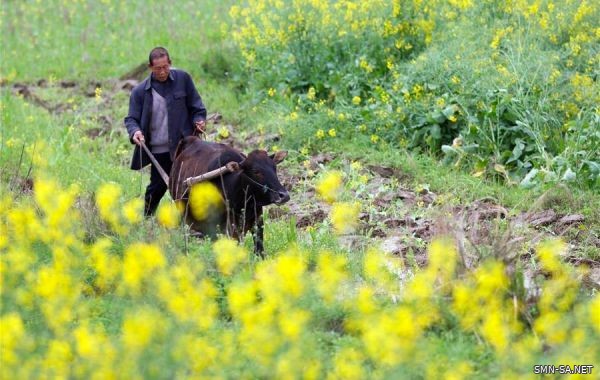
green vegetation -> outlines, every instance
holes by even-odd
[[[530,188],[542,182],[575,182],[580,185],[598,188],[600,147],[598,106],[600,87],[594,79],[598,72],[598,26],[599,8],[586,2],[566,1],[557,6],[550,2],[523,1],[502,5],[494,1],[413,1],[351,3],[303,2],[288,8],[275,1],[265,1],[266,9],[252,4],[232,8],[234,38],[241,50],[245,71],[240,80],[248,84],[251,93],[287,101],[289,140],[294,144],[320,147],[330,145],[326,138],[370,140],[372,144],[392,148],[405,147],[425,150],[438,157],[444,154],[446,162],[471,170],[476,176],[499,177],[510,183]]]
[[[151,5],[142,2],[53,0],[42,2],[6,2],[0,9],[0,377],[145,378],[486,378],[530,375],[534,364],[592,364],[598,369],[600,326],[596,275],[600,258],[600,133],[598,67],[600,5],[584,0],[516,0],[512,2],[455,0],[340,1],[272,0],[182,2]],[[208,109],[224,116],[219,124],[209,124],[209,140],[229,142],[243,149],[288,150],[290,154],[279,170],[284,183],[293,184],[292,203],[267,209],[265,230],[266,260],[253,256],[250,235],[239,245],[223,236],[215,242],[193,238],[169,199],[164,199],[156,218],[141,220],[141,198],[149,173],[128,170],[132,151],[122,123],[128,107],[129,79],[138,80],[152,46],[167,46],[175,65],[190,72]]]

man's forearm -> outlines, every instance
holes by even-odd
[[[143,130],[142,129],[138,122],[134,119],[129,116],[125,118],[125,126],[127,130],[130,139],[132,138],[135,133],[135,132],[139,131]]]

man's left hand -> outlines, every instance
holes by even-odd
[[[205,120],[200,120],[195,122],[195,126],[198,132],[200,133],[204,133],[205,131],[206,124]]]

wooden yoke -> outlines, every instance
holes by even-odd
[[[194,184],[217,177],[221,176],[222,174],[227,173],[234,172],[239,170],[239,164],[233,161],[228,163],[224,166],[198,176],[186,178],[183,182],[188,188]]]

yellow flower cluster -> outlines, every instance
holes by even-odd
[[[317,183],[316,188],[318,195],[324,199],[327,203],[332,203],[336,200],[339,195],[342,188],[342,173],[338,171],[330,171],[323,176]]]
[[[216,258],[217,265],[221,273],[225,275],[231,275],[236,267],[240,264],[247,258],[248,254],[243,248],[238,246],[234,240],[223,238],[214,243],[213,248]]]
[[[157,210],[156,214],[156,218],[159,224],[167,228],[174,228],[178,226],[181,218],[181,213],[180,208],[186,207],[177,205],[183,203],[162,203]]]
[[[191,189],[189,201],[189,207],[194,218],[198,220],[204,220],[209,219],[223,209],[224,205],[222,197],[216,186],[210,182],[205,181],[193,185]]]
[[[353,232],[357,226],[360,209],[360,204],[357,202],[335,202],[332,206],[330,217],[336,233],[341,234],[347,234]]]
[[[344,187],[342,180],[342,173],[338,171],[329,171],[318,181],[316,186],[317,194],[325,201],[331,204],[329,219],[333,227],[334,232],[339,235],[349,234],[355,231],[358,225],[359,214],[361,209],[360,202],[346,202],[340,200]],[[365,175],[352,176],[349,186],[355,186],[357,183],[364,184],[369,180]],[[360,162],[353,162],[350,166],[352,173],[360,171],[361,166]]]
[[[436,240],[429,245],[427,266],[420,269],[406,268],[400,258],[370,248],[362,257],[328,250],[307,251],[293,245],[261,261],[248,260],[248,252],[232,240],[222,238],[211,246],[218,272],[204,254],[187,256],[155,242],[134,242],[118,238],[87,236],[74,208],[76,188],[64,190],[51,181],[36,180],[32,200],[0,196],[0,280],[1,314],[0,377],[5,378],[89,378],[264,377],[317,379],[326,378],[392,378],[401,371],[424,373],[433,378],[466,377],[491,370],[477,359],[484,355],[493,367],[512,378],[530,374],[532,365],[542,358],[566,364],[593,363],[600,354],[597,342],[600,337],[599,294],[587,299],[580,294],[578,275],[559,259],[567,246],[559,242],[550,242],[538,247],[536,259],[547,279],[539,282],[539,298],[529,299],[514,292],[513,281],[502,262],[490,259],[470,272],[460,268],[458,251],[451,240]],[[471,340],[477,348],[476,357],[464,358],[456,364],[451,352],[440,350],[440,331],[448,331]],[[114,209],[115,188],[111,184],[100,192],[99,202]],[[435,361],[427,360],[432,348],[438,348]],[[341,187],[341,180],[332,180],[329,189]]]
[[[136,198],[129,201],[122,206],[120,198],[122,190],[119,185],[112,183],[106,183],[99,187],[96,194],[96,205],[98,209],[100,217],[107,223],[112,230],[120,234],[127,234],[131,225],[135,225],[141,222],[143,218],[143,210],[144,204],[143,200]]]

